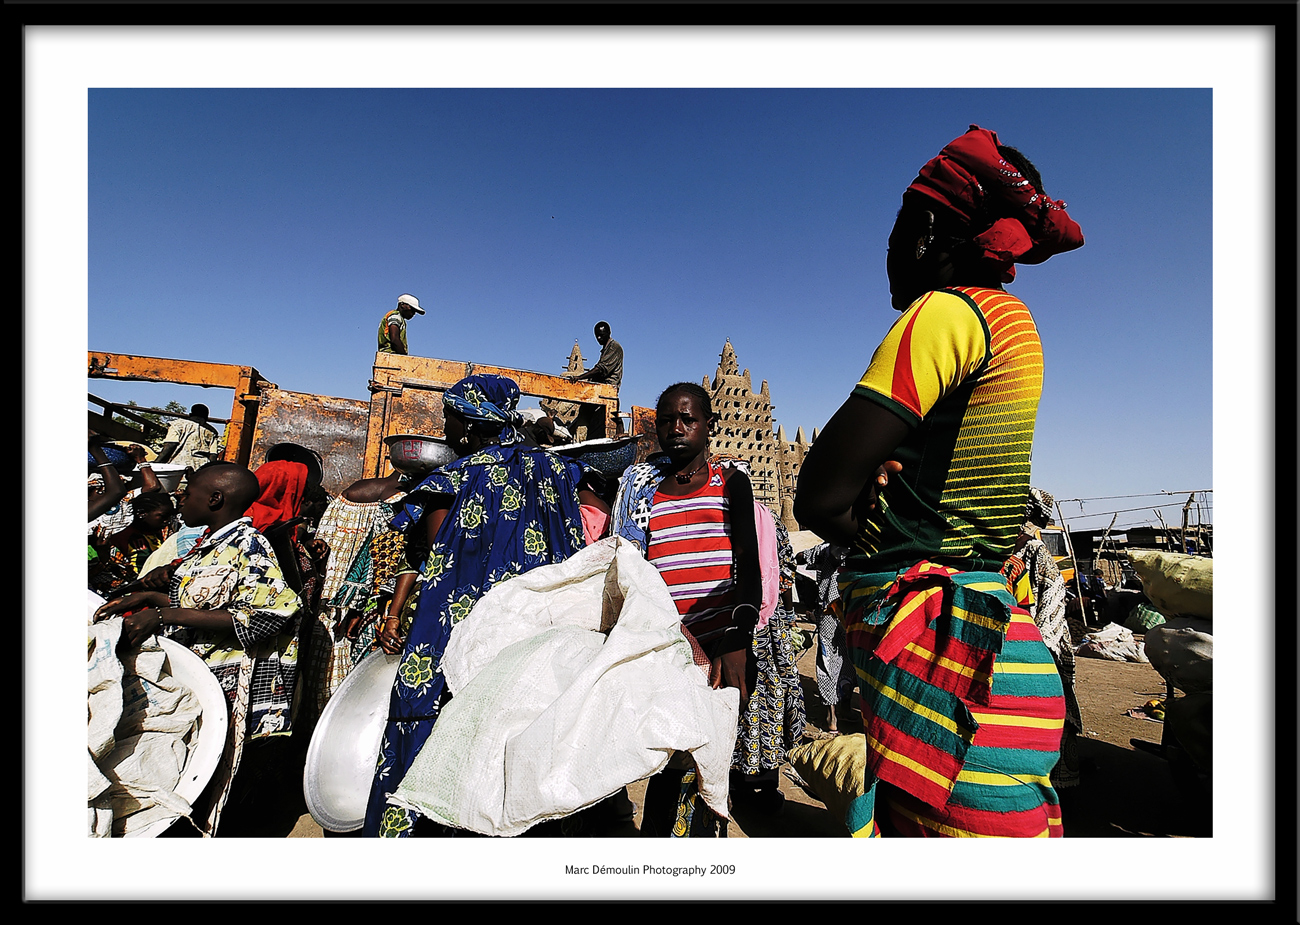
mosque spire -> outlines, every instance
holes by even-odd
[[[729,375],[737,375],[739,371],[735,351],[728,338],[720,355],[720,362],[718,368],[718,376]]]

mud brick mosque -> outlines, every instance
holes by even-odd
[[[711,445],[715,452],[733,455],[746,461],[750,469],[755,498],[767,505],[780,516],[787,529],[794,531],[800,529],[793,515],[793,500],[799,472],[810,443],[800,426],[793,441],[788,440],[783,427],[774,427],[773,407],[767,381],[763,379],[758,393],[754,392],[749,369],[740,370],[734,349],[728,338],[720,355],[720,361],[712,381],[706,374],[701,384],[710,394],[713,407],[719,418],[718,429]],[[814,429],[813,441],[819,433]]]

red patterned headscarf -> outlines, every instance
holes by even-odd
[[[308,476],[307,466],[302,463],[282,460],[263,463],[255,472],[261,491],[259,498],[248,509],[246,514],[252,518],[254,527],[260,532],[275,524],[290,520],[298,516],[304,495]]]
[[[982,250],[984,259],[1000,267],[1004,283],[1015,279],[1014,263],[1039,264],[1054,255],[1080,247],[1084,243],[1081,230],[1066,212],[1066,203],[1048,198],[999,153],[997,133],[972,124],[967,132],[944,147],[938,156],[928,162],[908,189],[938,201],[968,224],[981,215],[993,223],[973,236],[973,243]]]

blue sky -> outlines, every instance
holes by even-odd
[[[590,327],[605,318],[627,352],[622,402],[649,405],[670,382],[713,374],[726,337],[756,379],[769,382],[777,420],[790,436],[822,426],[848,394],[893,319],[884,269],[885,242],[903,190],[930,157],[973,122],[993,130],[1036,162],[1049,195],[1064,200],[1086,235],[1084,248],[1020,270],[1009,288],[1034,311],[1044,344],[1046,369],[1032,480],[1063,499],[1211,488],[1211,91],[1207,89],[624,89],[181,89],[92,89],[89,94],[89,345],[93,349],[251,365],[283,388],[365,399],[378,321],[400,292],[413,292],[430,311],[409,324],[412,353],[557,372],[577,338],[590,363],[598,352]],[[97,381],[95,394],[149,405],[200,400],[200,390]],[[1186,498],[1098,501],[1064,506],[1084,526],[1105,527],[1108,512]],[[1146,509],[1120,514],[1119,525],[1155,520]]]

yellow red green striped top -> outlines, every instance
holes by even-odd
[[[904,467],[882,492],[877,510],[867,519],[855,541],[855,554],[865,558],[871,571],[902,569],[924,559],[964,569],[998,570],[1011,551],[1022,519],[1030,482],[1030,456],[1043,375],[1042,347],[1032,315],[1020,300],[1002,290],[970,287],[930,291],[917,300],[896,320],[852,394],[878,403],[913,426],[894,456]]]

